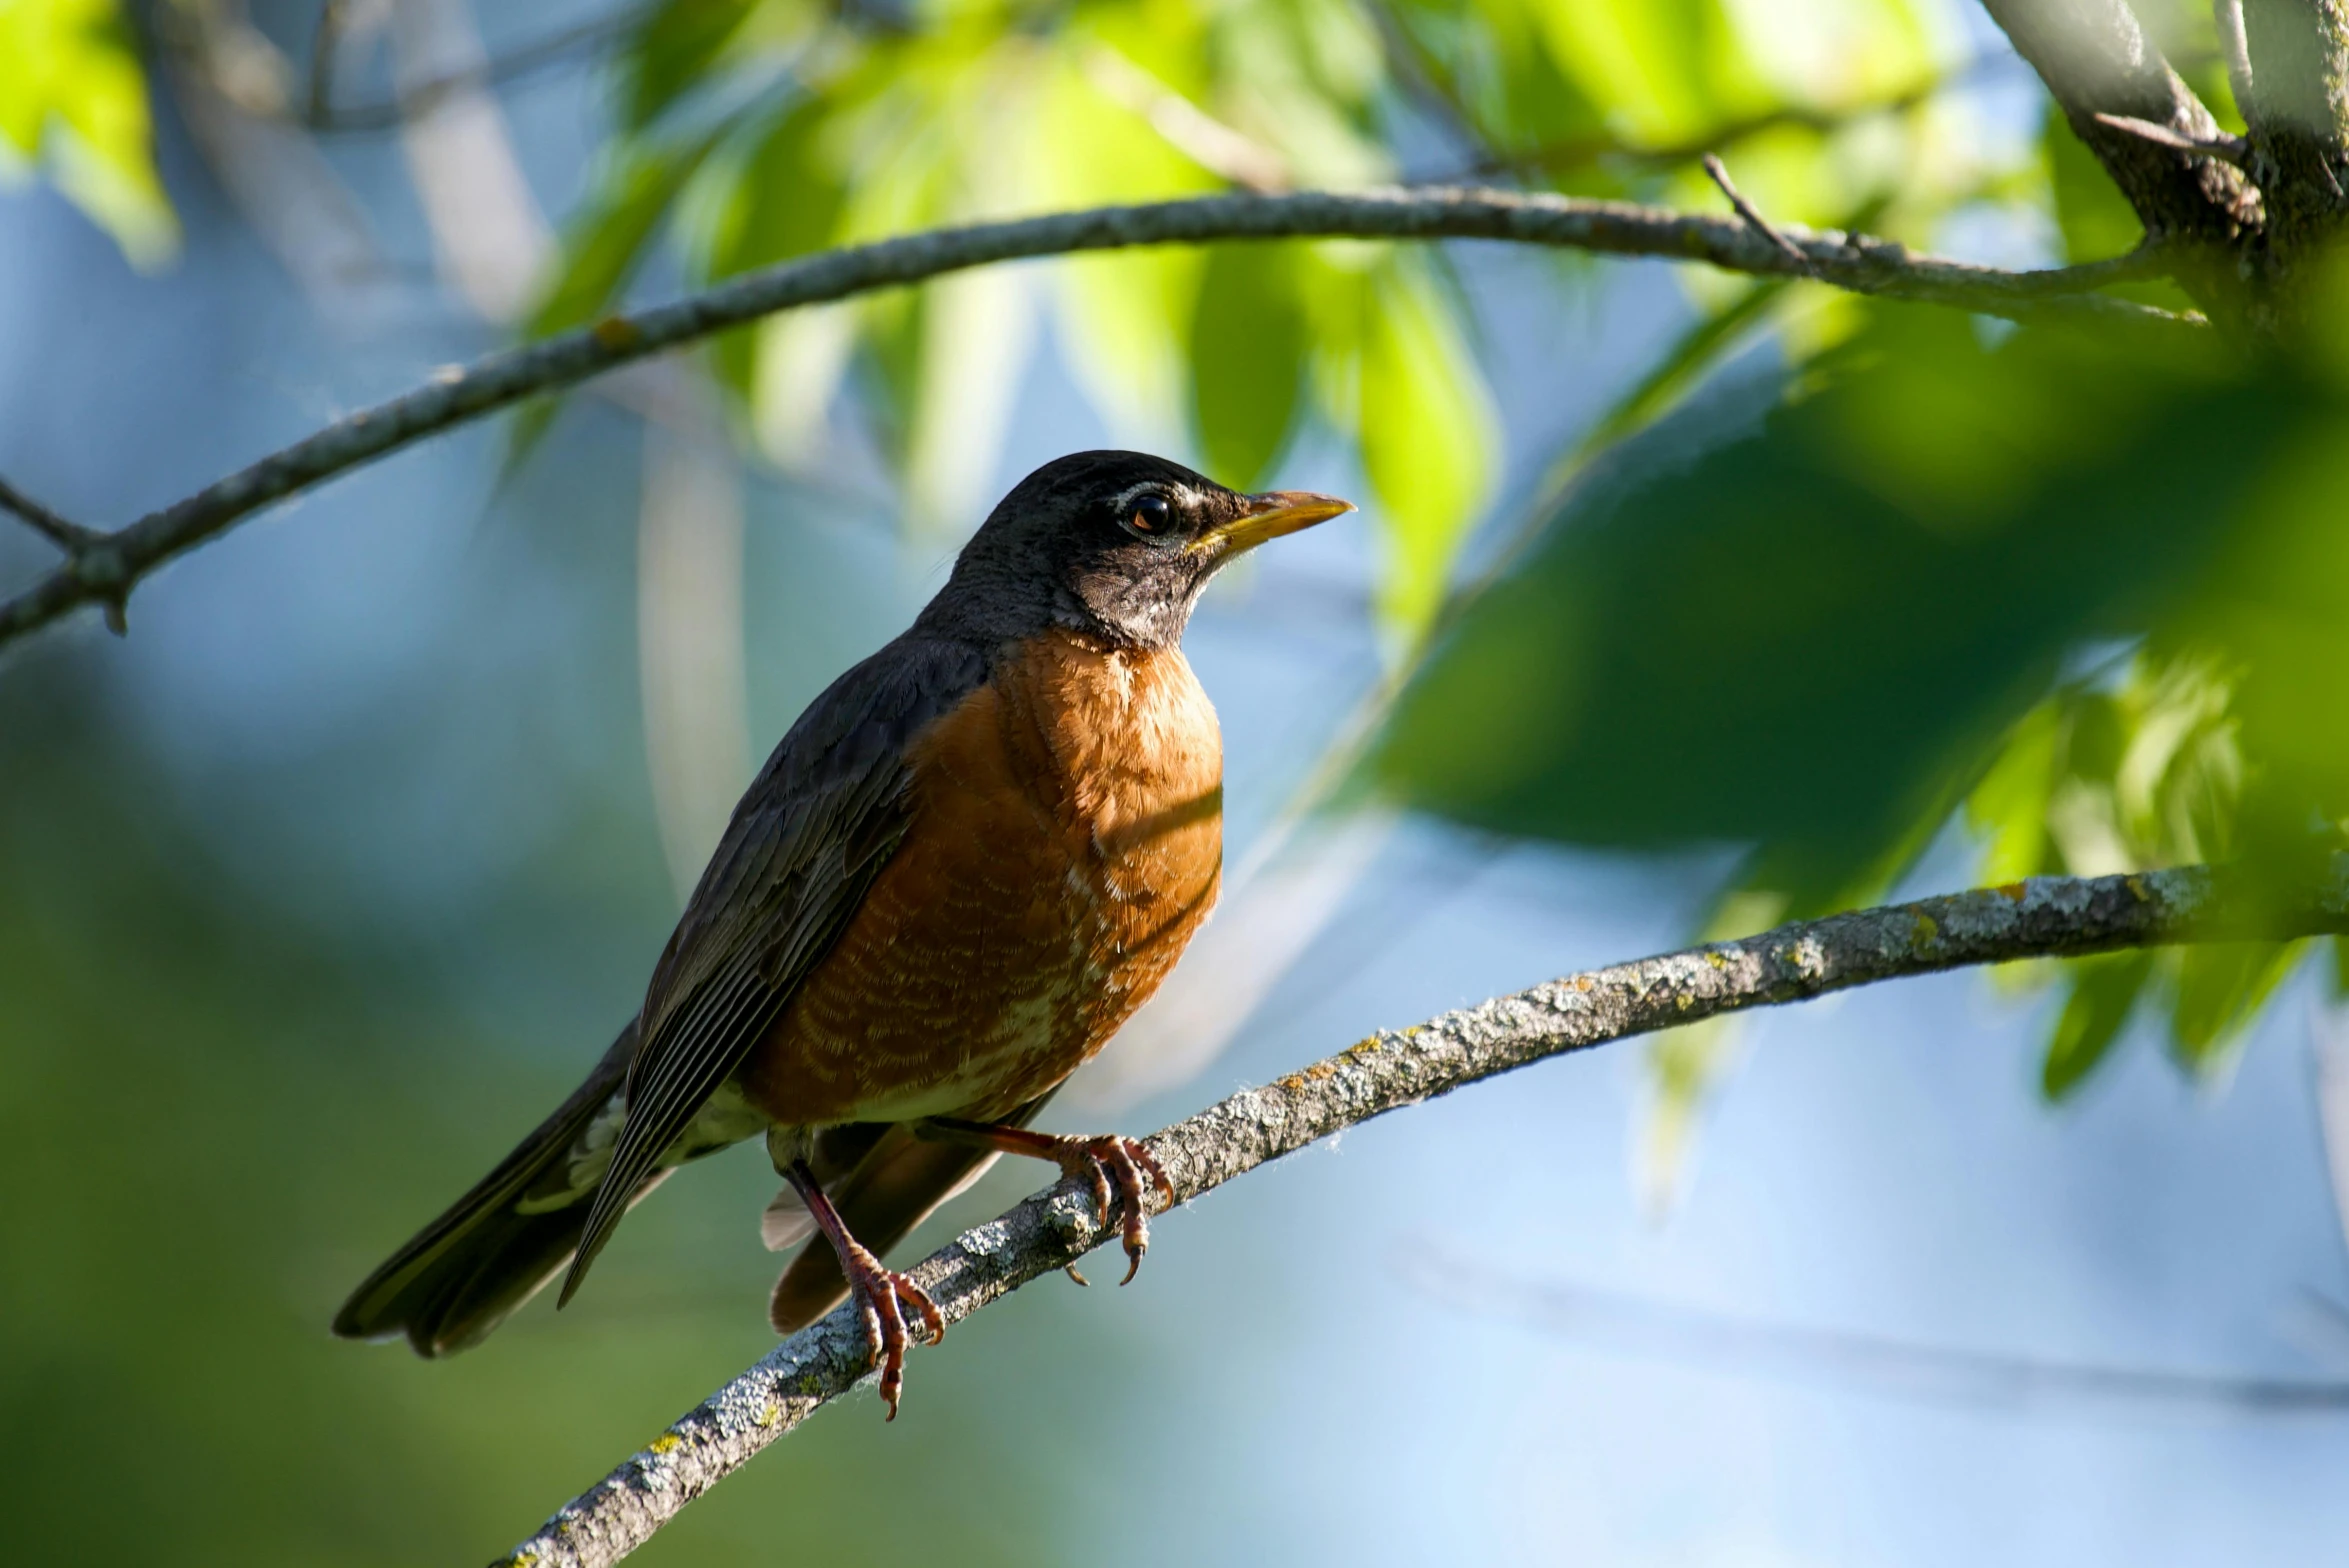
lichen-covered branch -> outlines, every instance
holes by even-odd
[[[2300,936],[2349,929],[2349,879],[2337,872],[2329,885],[2293,905],[2230,896],[2208,867],[2093,879],[2049,878],[1788,925],[1757,936],[1590,971],[1368,1039],[1265,1087],[1241,1092],[1149,1139],[1183,1201],[1360,1122],[1531,1063],[1623,1038],[1755,1007],[1796,1001],[1864,984],[1966,966],[2190,941]],[[620,1560],[706,1490],[866,1376],[867,1348],[859,1320],[846,1306],[783,1343],[558,1513],[503,1561],[515,1568],[594,1568]],[[1088,1190],[1072,1180],[1034,1197],[962,1236],[911,1270],[952,1324],[1034,1278],[1070,1264],[1117,1233],[1094,1224]]]
[[[1778,225],[1792,250],[1734,217],[1697,216],[1629,204],[1486,190],[1411,189],[1355,193],[1230,194],[941,229],[815,254],[742,276],[686,298],[451,368],[427,385],[354,414],[166,508],[96,539],[0,608],[0,645],[94,602],[119,608],[145,575],[280,500],[442,431],[769,314],[1010,260],[1148,246],[1289,238],[1478,239],[1699,262],[1746,274],[1806,277],[1855,292],[1949,305],[2002,317],[2170,323],[2174,318],[2090,290],[2161,265],[2153,256],[2095,267],[2016,272],[1912,254],[1894,242]]]
[[[2138,214],[2151,239],[2227,251],[2261,224],[2260,195],[2241,171],[2192,147],[2216,141],[2223,135],[2209,111],[2154,46],[2127,0],[1984,0],[1985,9],[2043,81],[2076,134],[2086,143]],[[2159,126],[2174,134],[2177,143],[2164,145],[2098,118],[2107,116]]]

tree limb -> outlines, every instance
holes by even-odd
[[[2239,103],[2261,157],[2261,181],[2270,226],[2281,245],[2296,251],[2329,241],[2348,202],[2342,181],[2349,168],[2349,11],[2340,0],[2243,0],[2232,9],[2241,26],[2248,94]]]
[[[272,503],[439,432],[772,313],[1010,260],[1158,245],[1293,238],[1478,239],[1699,262],[1746,274],[1806,276],[1853,292],[1948,305],[2007,318],[2176,325],[2180,317],[2087,292],[2120,278],[2111,265],[2021,273],[1910,253],[1894,241],[1780,225],[1788,250],[1741,221],[1620,203],[1497,191],[1412,189],[1355,193],[1230,194],[940,229],[817,253],[732,279],[698,294],[444,370],[425,386],[355,414],[101,540],[0,607],[0,645],[19,638],[86,603],[119,603],[144,576]],[[2158,263],[2139,256],[2119,264],[2133,276]]]
[[[2190,941],[2294,937],[2349,929],[2349,876],[2338,867],[2324,889],[2289,908],[2228,894],[2210,868],[2194,867],[2132,876],[2049,878],[1787,925],[1758,936],[1594,970],[1371,1038],[1266,1087],[1244,1091],[1150,1138],[1182,1202],[1363,1121],[1531,1063],[1629,1036],[1876,982],[1966,966]],[[867,1376],[867,1347],[859,1318],[846,1306],[778,1346],[561,1511],[500,1563],[506,1568],[599,1568],[625,1557],[703,1492]],[[953,1323],[1038,1276],[1067,1266],[1117,1233],[1094,1224],[1088,1188],[1070,1180],[969,1231],[910,1271]]]
[[[2219,140],[2223,135],[2208,110],[2153,46],[2126,0],[1983,0],[1985,9],[2038,74],[2080,139],[2090,148],[2140,217],[2150,238],[2229,248],[2263,222],[2259,193],[2239,170],[2198,151],[2153,140],[2098,120],[2104,114],[2166,128],[2192,148]]]

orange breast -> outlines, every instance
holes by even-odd
[[[1215,900],[1221,864],[1221,750],[1215,713],[1179,651],[1139,654],[1092,647],[1068,635],[1036,639],[984,688],[916,740],[912,827],[830,955],[819,966],[738,1079],[749,1102],[782,1125],[901,1120],[934,1113],[996,1118],[1050,1088],[1093,1054],[1158,986]]]

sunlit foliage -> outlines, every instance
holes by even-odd
[[[176,224],[153,167],[151,121],[142,71],[133,41],[114,0],[0,0],[0,186],[40,170],[112,235],[134,262],[148,266],[169,257],[177,245]]]
[[[1353,187],[1405,178],[1508,178],[1592,194],[1689,195],[1691,160],[1707,146],[1735,145],[1756,189],[1789,218],[1833,220],[1866,203],[1918,232],[1980,182],[1975,160],[1937,130],[1925,91],[1959,60],[1937,8],[1884,1],[1841,7],[1823,30],[1814,8],[1712,2],[1362,6],[1315,0],[1248,3],[947,4],[836,8],[792,0],[674,0],[653,10],[615,62],[621,124],[536,326],[576,325],[608,307],[664,231],[690,280],[714,279],[830,245],[956,221],[1240,188]],[[773,322],[721,346],[715,358],[759,447],[786,467],[809,461],[844,390],[868,434],[903,476],[913,527],[932,522],[991,460],[993,432],[969,392],[1013,379],[1045,323],[1119,440],[1187,447],[1229,481],[1253,483],[1307,430],[1354,447],[1370,485],[1382,552],[1378,605],[1395,649],[1407,649],[1431,621],[1499,471],[1497,427],[1474,351],[1480,333],[1442,254],[1329,242],[1085,258],[1022,274],[962,278]]]
[[[1409,803],[1499,831],[1609,848],[1742,850],[1720,909],[1810,911],[1880,892],[1952,825],[1979,838],[1986,875],[2122,869],[2227,855],[2270,870],[2307,865],[2342,819],[2339,569],[2326,527],[2337,395],[2321,354],[2281,369],[2028,332],[1994,342],[1966,320],[1691,271],[1692,322],[1652,372],[1565,450],[1506,454],[1481,363],[1497,330],[1455,251],[1328,241],[1100,256],[970,274],[775,319],[715,343],[703,359],[732,397],[746,445],[787,470],[837,462],[846,441],[897,476],[912,529],[963,516],[992,468],[1012,387],[1048,335],[1117,440],[1184,451],[1235,484],[1266,481],[1301,441],[1355,460],[1368,484],[1379,555],[1374,597],[1401,694],[1371,773]],[[697,285],[839,244],[961,221],[1215,191],[1464,179],[1716,207],[1694,160],[1720,150],[1763,210],[1788,221],[1865,226],[1924,246],[1983,216],[2084,260],[2123,253],[2139,239],[2130,209],[2052,111],[2034,139],[1989,127],[1963,88],[1985,69],[1956,10],[1925,0],[1472,1],[961,0],[838,6],[807,0],[665,0],[644,9],[605,61],[613,128],[530,328],[545,333],[593,320],[639,291]],[[140,259],[169,246],[135,52],[106,0],[11,0],[0,8],[0,144],[46,167]],[[2051,1094],[2080,1082],[2139,1007],[2158,997],[2181,1062],[2209,1071],[2291,955],[2249,950],[2076,967],[2046,1062]],[[2236,119],[2206,6],[2141,6],[2156,39],[2230,127]],[[1697,396],[1729,357],[1769,339],[1782,361],[1777,391]],[[1493,583],[1464,589],[1459,562],[1480,524],[1528,541]],[[1490,514],[1505,466],[1552,477],[1525,519]],[[516,427],[522,454],[552,413],[534,409]],[[1589,264],[1566,260],[1557,287],[1588,288]]]

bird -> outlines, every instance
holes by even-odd
[[[771,1250],[804,1243],[773,1288],[769,1324],[785,1335],[854,1300],[890,1421],[896,1417],[912,1335],[943,1337],[940,1309],[914,1280],[881,1261],[918,1223],[1005,1153],[1042,1159],[1089,1183],[1100,1224],[1117,1223],[1131,1281],[1147,1248],[1149,1200],[1173,1201],[1166,1172],[1138,1139],[1041,1133],[1030,1125],[1056,1091],[1160,985],[1216,900],[1221,881],[1222,749],[1217,715],[1180,648],[1200,592],[1222,567],[1258,545],[1354,510],[1348,501],[1305,491],[1239,493],[1171,460],[1129,451],[1087,451],[1049,461],[1013,487],[960,550],[946,582],[903,633],[839,677],[802,712],[753,779],[655,965],[641,1005],[575,1091],[499,1164],[361,1283],[333,1320],[339,1337],[405,1341],[426,1358],[472,1347],[560,1274],[567,1305],[625,1214],[681,1165],[759,1136],[785,1185],[760,1220]]]

